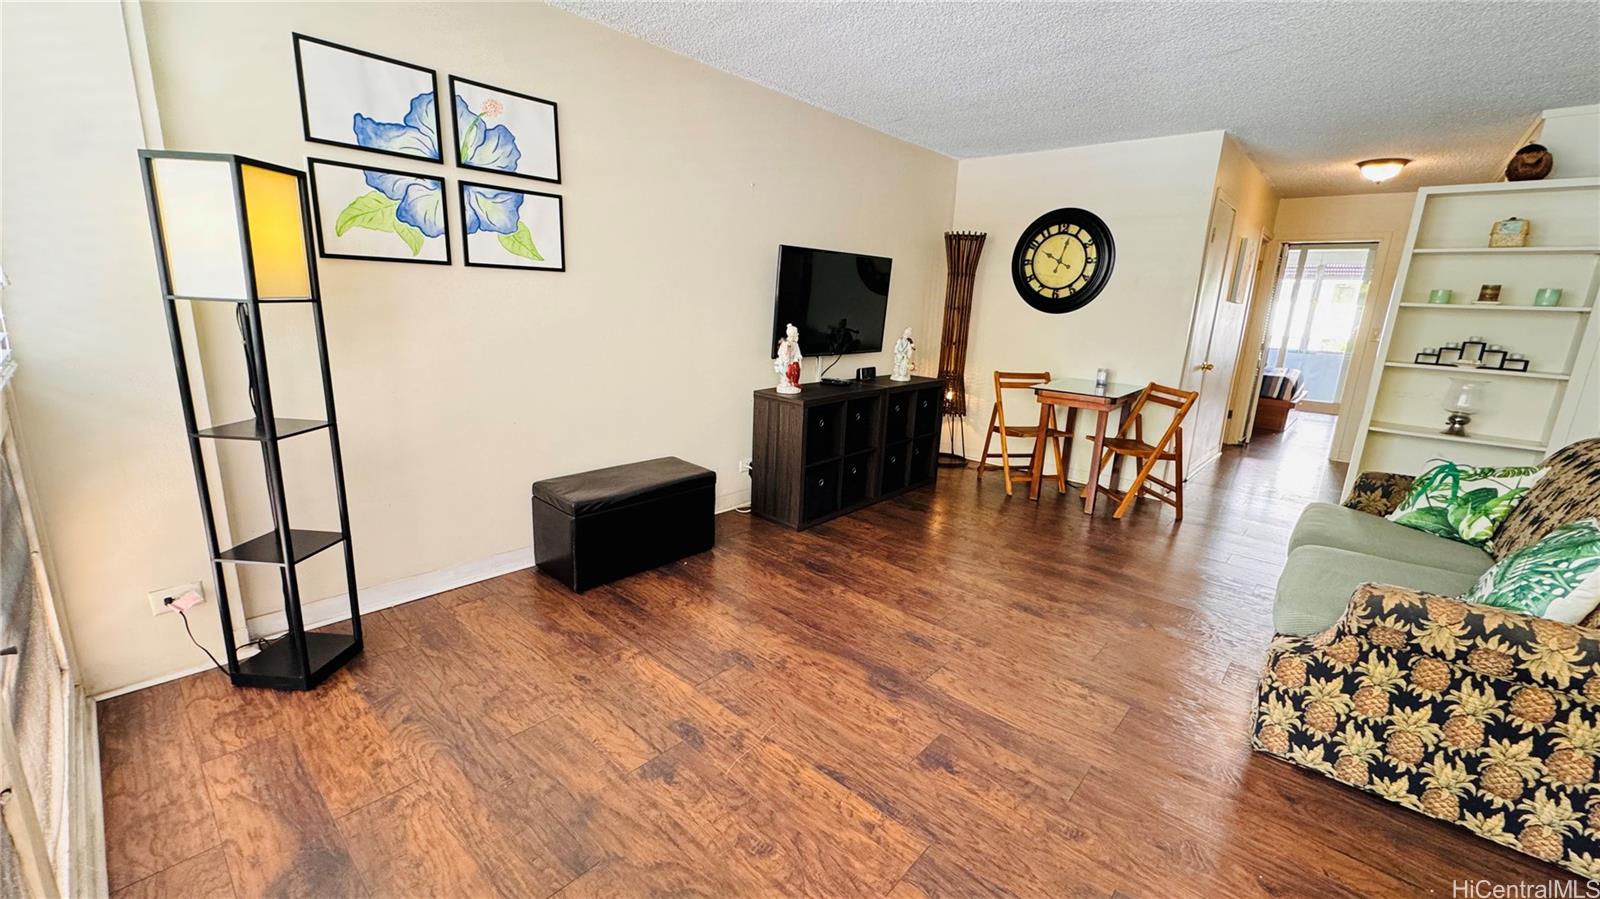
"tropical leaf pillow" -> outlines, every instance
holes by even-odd
[[[1406,496],[1388,519],[1399,524],[1443,537],[1478,546],[1488,542],[1500,524],[1543,474],[1543,469],[1535,466],[1494,468],[1461,466],[1448,461],[1434,460],[1440,463],[1416,478]]]
[[[1494,606],[1572,624],[1580,623],[1600,602],[1600,521],[1590,518],[1577,521],[1557,529],[1541,540],[1510,555],[1484,573],[1471,590],[1461,598],[1465,601]]]

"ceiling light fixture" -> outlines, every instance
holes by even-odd
[[[1388,180],[1398,175],[1401,171],[1411,160],[1404,158],[1379,158],[1362,161],[1356,164],[1363,177],[1373,182],[1378,183]]]

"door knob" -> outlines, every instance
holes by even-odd
[[[1211,371],[1215,368],[1214,364],[1209,362],[1205,362],[1200,365],[1199,368],[1202,371]]]

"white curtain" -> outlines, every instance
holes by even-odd
[[[44,595],[38,588],[33,547],[8,452],[0,451],[0,648],[16,650],[14,654],[0,656],[0,688],[20,763],[19,773],[27,789],[57,884],[61,883],[65,848],[64,829],[67,758],[67,715],[71,689]],[[18,847],[12,842],[21,835],[7,833],[0,841],[0,896],[24,895],[18,864]]]

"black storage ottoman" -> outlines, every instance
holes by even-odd
[[[532,485],[533,538],[537,568],[579,592],[713,548],[715,473],[672,456],[538,481]]]

